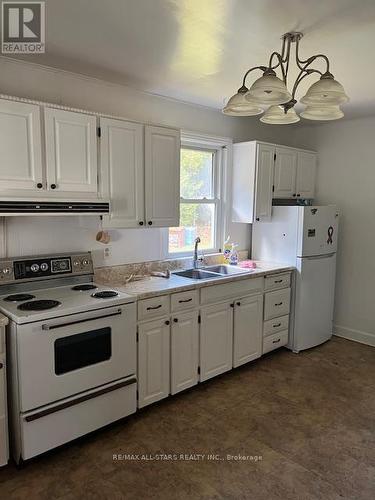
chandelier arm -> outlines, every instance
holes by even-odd
[[[271,55],[269,62],[269,69],[271,69],[273,70],[279,67],[280,66],[284,83],[286,84],[286,72],[284,66],[285,61],[283,61],[282,56],[277,52],[273,52]],[[278,63],[272,66],[272,61],[274,57],[277,57],[278,61]]]
[[[296,43],[296,62],[298,67],[302,70],[308,65],[315,61],[315,60],[319,58],[323,58],[325,60],[326,64],[326,72],[329,72],[330,67],[330,63],[328,58],[326,55],[322,54],[317,54],[309,57],[308,59],[304,60],[299,57],[299,40],[297,40]],[[320,72],[321,76],[324,73]]]
[[[305,66],[300,72],[294,84],[292,91],[292,99],[294,99],[297,88],[301,81],[307,76],[314,73],[318,73],[322,76],[322,72],[318,70],[314,69],[306,69],[306,67],[309,63],[305,65]]]
[[[247,71],[244,75],[242,83],[243,88],[244,87],[246,82],[246,79],[250,72],[255,71],[253,70],[259,69],[264,72],[267,68],[264,66],[255,66],[257,67],[253,67],[248,70]]]

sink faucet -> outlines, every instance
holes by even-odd
[[[201,241],[200,237],[197,237],[195,240],[194,252],[193,259],[193,266],[196,270],[198,267],[198,261],[199,263],[198,255],[198,245]]]

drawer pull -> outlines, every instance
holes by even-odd
[[[282,302],[278,302],[280,303],[275,303],[275,306],[280,306],[284,303]]]
[[[276,323],[278,324],[274,324],[273,327],[274,328],[280,327],[281,325],[281,323]]]
[[[284,281],[281,279],[277,280],[274,281],[275,284],[281,283]]]
[[[162,305],[160,304],[157,306],[151,306],[147,307],[147,310],[156,310],[162,307]]]
[[[277,338],[279,339],[272,341],[273,344],[278,343],[281,341],[281,338]]]
[[[0,363],[0,370],[4,367],[3,363]]]
[[[187,303],[192,301],[192,298],[188,298],[190,299],[183,300],[179,300],[179,303]]]

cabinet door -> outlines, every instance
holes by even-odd
[[[262,331],[263,309],[263,295],[242,298],[235,301],[234,316],[234,339],[233,366],[236,367],[260,357],[262,352]]]
[[[0,466],[7,464],[8,460],[8,438],[7,415],[6,383],[5,362],[5,355],[0,354]]]
[[[89,194],[87,193],[97,194],[98,189],[97,172],[97,140],[96,117],[85,114],[50,108],[45,108],[46,161],[47,165],[47,188],[55,192],[67,192]]]
[[[160,127],[146,126],[145,133],[145,183],[146,205],[146,223],[151,226],[162,227],[179,226],[180,180],[180,131]]]
[[[160,320],[155,320],[151,322],[139,325],[138,330],[138,390],[139,394],[138,407],[140,408],[152,403],[160,400],[168,396],[170,391],[170,331],[169,322],[165,318]]]
[[[200,337],[200,380],[203,381],[225,372],[232,368],[233,334],[233,309],[231,303],[227,302],[226,303],[209,306],[202,309],[201,314]]]
[[[0,189],[7,197],[17,193],[28,195],[27,191],[39,190],[44,187],[42,165],[41,132],[40,110],[38,106],[24,103],[4,100],[0,100],[0,156],[1,160],[0,175]]]
[[[104,217],[103,224],[108,227],[126,228],[144,226],[144,173],[143,150],[143,125],[119,120],[100,118],[101,136],[100,142],[101,162],[101,181],[103,197],[111,201],[111,214]]]
[[[272,146],[260,144],[258,145],[257,156],[256,181],[255,210],[255,219],[258,221],[268,220],[271,216],[272,210],[272,189],[274,170],[274,160],[275,148]]]
[[[297,151],[290,149],[276,147],[276,155],[274,177],[274,189],[273,198],[292,198],[296,196],[296,183],[297,161]]]
[[[317,159],[316,154],[312,153],[304,152],[298,152],[297,171],[297,176],[296,189],[297,197],[304,199],[310,199],[314,198],[315,194],[315,187],[316,167]]]
[[[174,394],[197,384],[198,380],[199,348],[199,335],[198,312],[194,311],[191,312],[177,314],[172,318],[171,335],[171,393]]]

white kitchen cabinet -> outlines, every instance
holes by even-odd
[[[100,142],[101,174],[101,179],[103,198],[111,201],[111,214],[103,218],[103,225],[107,227],[113,227],[126,228],[144,226],[145,222],[144,197],[144,165],[143,142],[144,128],[141,124],[114,119],[100,118],[101,137]]]
[[[234,314],[233,347],[233,366],[236,367],[260,357],[262,353],[263,325],[263,295],[241,298],[235,301]]]
[[[175,394],[198,383],[199,347],[199,334],[198,311],[192,311],[188,312],[175,314],[172,318],[171,325],[171,393]]]
[[[44,187],[42,159],[41,129],[40,108],[36,105],[0,99],[0,155],[1,159],[0,178],[0,191],[3,196],[30,196],[30,193],[37,192]]]
[[[296,187],[296,196],[305,199],[313,199],[315,195],[315,185],[316,171],[317,155],[314,153],[299,151],[298,154],[297,164],[298,166],[297,170]]]
[[[57,193],[80,193],[84,196],[97,196],[98,188],[97,153],[97,137],[96,116],[45,107],[45,130],[46,152],[47,182],[47,189]]]
[[[297,159],[297,151],[290,148],[286,148],[276,147],[275,156],[274,181],[273,198],[292,198],[296,196]]]
[[[233,335],[233,302],[227,302],[205,307],[201,309],[200,342],[200,381],[204,381],[232,369]]]
[[[170,392],[170,319],[162,318],[145,323],[138,324],[138,407],[140,408],[152,403],[160,400],[168,396]]]
[[[180,131],[161,127],[149,126],[145,126],[145,199],[146,221],[147,225],[159,227],[171,227],[179,225],[180,181]]]
[[[274,162],[275,148],[273,145],[263,144],[253,141],[242,143],[234,144],[233,149],[233,222],[253,223],[256,220],[267,220],[271,217],[272,203],[272,191],[274,171]]]

